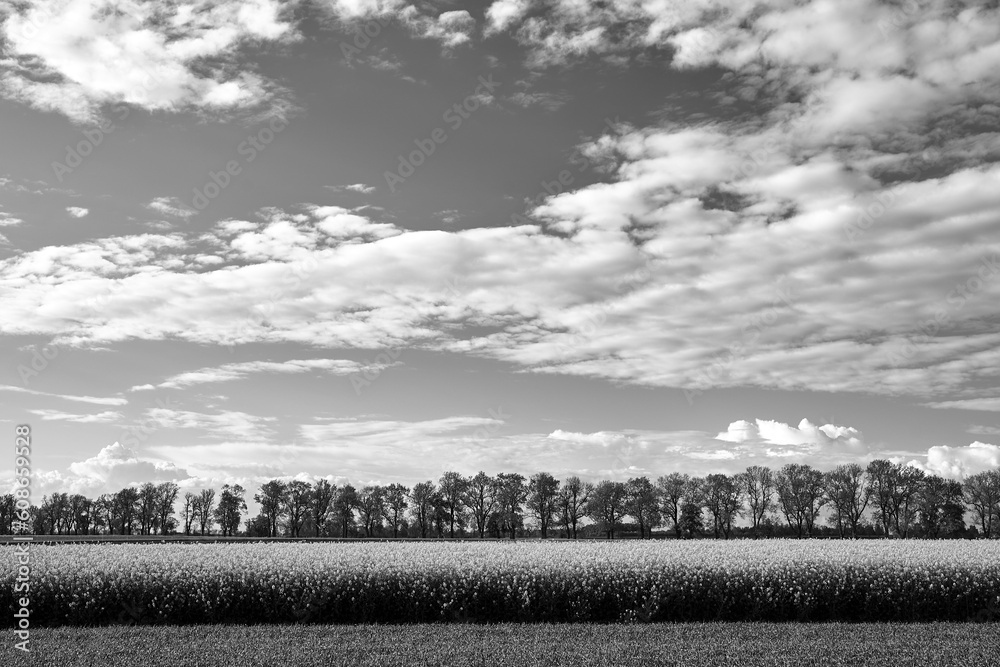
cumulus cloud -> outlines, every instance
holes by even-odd
[[[89,209],[81,207],[67,207],[66,210],[72,217],[77,218],[81,218],[87,216],[89,213]]]
[[[79,123],[94,122],[104,105],[122,103],[153,111],[194,109],[214,112],[257,107],[274,95],[275,86],[241,64],[237,55],[254,44],[265,42],[286,42],[298,38],[295,28],[286,20],[284,7],[275,0],[253,0],[249,2],[212,2],[201,0],[181,5],[164,2],[138,2],[130,0],[40,0],[7,15],[0,26],[7,46],[8,65],[0,79],[0,94],[45,111],[57,111]]]
[[[66,481],[69,488],[83,488],[94,494],[102,492],[114,492],[131,485],[152,481],[175,481],[189,476],[182,470],[170,463],[153,461],[142,457],[133,449],[116,442],[101,449],[97,455],[82,461],[71,463]]]
[[[715,439],[761,450],[769,457],[778,457],[800,455],[808,453],[821,455],[839,452],[848,452],[858,456],[864,456],[868,451],[860,432],[856,428],[829,424],[819,426],[804,418],[795,426],[773,420],[757,419],[753,422],[742,420],[731,423],[726,431],[719,433]]]
[[[503,31],[516,22],[524,17],[531,5],[531,0],[497,0],[488,7],[486,12],[487,26],[485,33],[489,35]]]
[[[910,464],[922,469],[927,472],[950,478],[963,479],[971,475],[988,470],[1000,469],[1000,447],[977,441],[963,447],[955,447],[943,445],[929,448],[927,452],[925,461],[914,460]]]

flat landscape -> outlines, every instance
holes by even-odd
[[[699,667],[714,665],[878,667],[993,667],[1000,661],[1000,624],[818,624],[718,623],[708,624],[600,625],[590,624],[540,625],[392,625],[190,626],[39,629],[33,632],[36,666],[111,667],[140,664],[146,667],[192,667],[206,665],[252,667],[269,665],[448,666],[476,665],[512,667],[553,666],[608,667],[653,665]]]

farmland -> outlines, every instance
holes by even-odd
[[[1000,615],[1000,541],[787,541],[740,541],[455,543],[451,542],[176,544],[88,544],[32,545],[31,550],[32,626],[141,624],[380,623],[618,622],[635,623],[715,621],[957,621],[994,620]],[[13,573],[17,570],[12,547],[0,547],[5,605],[13,609]]]
[[[145,667],[188,667],[208,665],[251,667],[277,664],[378,666],[485,665],[501,667],[570,666],[592,667],[666,665],[697,667],[720,665],[875,667],[919,666],[952,667],[988,667],[1000,663],[1000,624],[823,624],[715,623],[709,624],[603,625],[472,625],[341,626],[319,625],[269,626],[186,626],[40,629],[33,633],[33,666],[114,667],[141,663]],[[11,664],[29,664],[14,659]]]

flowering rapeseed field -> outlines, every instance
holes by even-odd
[[[818,620],[866,621],[973,620],[1000,611],[1000,541],[771,541],[676,541],[475,543],[459,542],[172,544],[71,544],[31,546],[31,599],[33,624],[64,625],[124,623],[427,622],[573,621]],[[0,546],[0,581],[8,607],[13,608],[14,549]]]

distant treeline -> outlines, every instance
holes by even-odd
[[[576,475],[561,481],[542,471],[529,477],[514,473],[464,475],[447,471],[436,483],[429,480],[413,485],[338,486],[322,478],[317,482],[270,480],[252,497],[261,509],[257,516],[246,520],[246,491],[238,485],[181,494],[176,482],[148,483],[91,499],[79,494],[53,493],[29,508],[29,523],[18,522],[15,512],[23,501],[12,494],[0,496],[0,534],[169,534],[265,537],[568,537],[652,537],[655,529],[677,538],[752,536],[982,538],[998,537],[1000,522],[1000,469],[983,472],[958,482],[885,460],[874,460],[866,467],[852,463],[824,472],[803,464],[788,464],[777,470],[755,465],[736,475],[714,474],[699,478],[674,472],[652,481],[646,477],[586,484]]]

